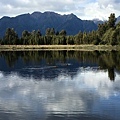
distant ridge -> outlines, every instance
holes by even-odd
[[[96,25],[104,23],[104,21],[98,19],[94,19],[92,20]]]
[[[82,20],[77,17],[77,16],[72,13],[67,15],[61,15],[57,13],[53,12],[43,12],[45,13],[38,12],[34,12],[31,14],[25,14],[19,15],[15,17],[6,17],[6,16],[0,19],[0,37],[3,37],[5,32],[7,28],[14,28],[16,32],[17,32],[20,37],[22,33],[22,31],[26,30],[30,31],[35,30],[40,30],[42,34],[45,34],[46,29],[49,28],[53,28],[57,31],[66,30],[68,35],[74,35],[78,33],[80,31],[85,31],[87,32],[98,29],[97,28],[97,23],[96,25],[93,21],[87,20]]]
[[[120,17],[119,15],[116,21],[116,23],[119,23],[120,21]]]

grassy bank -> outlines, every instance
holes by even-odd
[[[0,45],[0,51],[5,51],[14,50],[18,51],[16,50],[74,50],[89,51],[93,51],[95,50],[104,51],[108,50],[106,51],[116,50],[120,50],[120,46],[103,45]]]

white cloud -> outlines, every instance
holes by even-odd
[[[66,0],[62,1],[50,0],[15,0],[1,0],[0,3],[1,8],[0,9],[0,16],[14,16],[25,13],[31,13],[35,11],[45,12],[46,11],[52,11],[57,12],[61,14],[68,14],[73,13],[82,19],[92,19],[96,17],[99,18],[103,19],[109,16],[111,12],[117,13],[116,14],[117,17],[119,14],[120,9],[119,4],[120,6],[120,1],[118,0]]]
[[[97,3],[94,3],[88,4],[86,8],[85,9],[85,17],[90,17],[91,19],[94,18],[99,18],[103,20],[105,19],[109,19],[108,18],[110,14],[110,13],[114,13],[115,12],[112,5],[109,4],[109,5],[105,7],[104,5],[99,5],[99,3],[95,2]]]
[[[92,18],[90,19],[97,18],[104,19],[108,19],[108,18],[111,13],[115,13],[117,18],[120,14],[119,13],[120,9],[119,4],[120,6],[120,0],[119,2],[116,0],[96,0],[96,2],[94,2],[87,4],[85,10],[84,9],[85,17],[88,18]]]

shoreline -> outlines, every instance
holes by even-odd
[[[113,50],[118,51],[120,50],[120,46],[118,45],[114,46],[110,45],[0,45],[0,51],[24,51],[35,50],[39,51],[40,50],[72,50],[87,51],[96,51],[94,50],[103,51],[111,51]]]

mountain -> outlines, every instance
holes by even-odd
[[[107,21],[103,21],[98,19],[94,19],[92,20],[96,25],[101,24]],[[120,22],[120,17],[119,15],[116,19],[116,24]]]
[[[80,31],[85,31],[87,32],[98,29],[97,28],[97,25],[92,21],[87,20],[83,20],[79,19],[76,15],[72,14],[65,15],[61,15],[57,13],[51,12],[45,12],[43,13],[39,12],[35,12],[31,14],[24,14],[14,17],[6,17],[6,16],[0,19],[0,37],[4,36],[5,32],[7,28],[14,28],[16,32],[17,32],[20,37],[22,33],[22,31],[26,30],[30,31],[34,30],[38,30],[38,29],[43,33],[41,34],[45,34],[46,29],[49,28],[53,28],[57,31],[66,30],[68,35],[74,35],[78,33]]]
[[[96,25],[104,23],[104,21],[98,19],[94,19],[92,20]]]
[[[119,23],[120,21],[120,16],[118,16],[116,22],[117,23]]]

